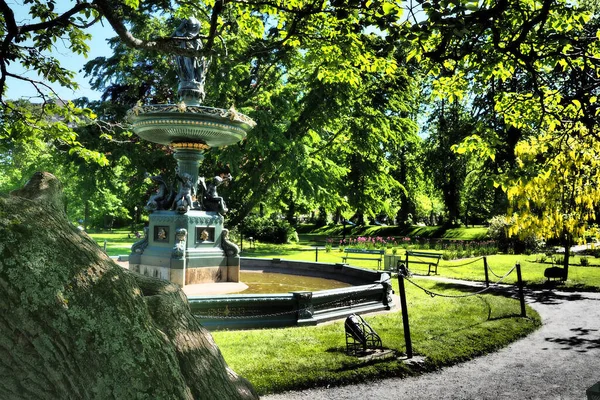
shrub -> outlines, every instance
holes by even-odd
[[[458,258],[458,256],[457,251],[453,250],[447,250],[442,253],[442,259],[445,260],[452,260]]]
[[[554,264],[561,265],[565,264],[564,263],[564,256],[554,256],[553,259]]]
[[[287,243],[298,240],[297,233],[290,223],[280,218],[271,218],[265,217],[251,216],[246,218],[243,225],[240,230],[245,237],[253,237],[254,239],[262,242],[278,244]]]
[[[511,221],[507,221],[505,216],[496,216],[489,221],[488,236],[497,242],[499,250],[502,252],[512,254],[521,254],[526,251],[533,252],[539,249],[541,243],[532,235],[526,237],[520,238],[514,236],[510,237],[507,236],[508,229],[511,225]]]
[[[583,255],[580,259],[580,265],[583,266],[589,266],[589,258],[584,256]]]
[[[318,227],[322,227],[327,225],[328,223],[328,216],[327,212],[325,208],[321,206],[318,210],[318,214],[317,219],[315,222],[315,226]]]

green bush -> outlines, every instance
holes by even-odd
[[[456,250],[447,250],[442,253],[442,259],[445,260],[453,260],[458,258],[458,254]]]
[[[553,263],[557,265],[563,265],[564,263],[564,256],[559,256],[555,255],[553,258]]]
[[[583,266],[589,266],[589,258],[584,256],[583,255],[580,259],[580,265]]]
[[[260,242],[269,243],[280,244],[298,241],[297,233],[290,223],[285,220],[278,218],[261,217],[255,216],[251,216],[246,218],[243,225],[240,229],[245,238],[251,237]]]

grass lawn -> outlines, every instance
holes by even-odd
[[[542,255],[512,255],[498,254],[487,257],[490,282],[495,282],[519,262],[521,266],[523,279],[527,285],[540,285],[545,284],[544,270],[552,265],[548,263],[537,262]],[[560,287],[575,290],[600,291],[600,259],[588,257],[589,266],[580,266],[580,256],[575,256],[570,259],[569,278],[565,283],[560,283]],[[473,258],[449,261],[440,260],[438,271],[439,276],[476,281],[485,281],[485,275],[482,257]],[[294,245],[280,246],[260,244],[254,249],[245,249],[242,255],[247,257],[282,258],[293,260],[305,260],[314,261],[317,255],[314,248],[306,250]],[[344,253],[335,248],[329,252],[318,250],[318,262],[341,263]],[[352,260],[352,265],[372,269],[377,269],[377,261]],[[410,270],[417,274],[426,274],[428,268],[423,265],[416,265]],[[513,284],[517,282],[516,270],[504,279],[503,283]],[[404,257],[404,250],[400,250],[397,255]]]
[[[539,316],[531,308],[527,308],[528,318],[518,317],[520,310],[518,301],[490,294],[461,298],[431,297],[408,283],[407,290],[408,308],[414,354],[426,357],[424,366],[410,367],[395,358],[378,361],[367,361],[345,354],[345,338],[343,320],[315,327],[234,331],[218,331],[212,333],[228,364],[237,372],[251,381],[260,394],[332,384],[343,384],[390,376],[406,376],[467,360],[479,355],[496,350],[536,329],[540,324]],[[400,310],[387,313],[363,317],[382,338],[383,346],[399,354],[405,351]],[[449,294],[465,294],[455,288],[442,284],[420,279],[419,284],[434,291]],[[393,280],[397,292],[397,281]]]
[[[508,255],[499,254],[486,257],[489,269],[489,282],[496,282],[518,262],[521,266],[523,280],[527,286],[534,286],[546,284],[547,280],[544,276],[544,270],[553,264],[538,262],[539,255]],[[575,290],[600,291],[600,259],[588,258],[590,266],[580,266],[580,256],[571,257],[568,280],[560,284],[560,288]],[[441,276],[467,280],[484,281],[485,277],[483,261],[480,257],[479,258],[448,261],[441,260],[438,272]],[[504,279],[503,283],[514,284],[517,280],[516,270]]]
[[[130,231],[128,228],[123,230],[117,230],[97,232],[92,231],[86,233],[91,236],[102,249],[104,245],[104,241],[106,241],[106,251],[109,256],[128,255],[131,253],[131,245],[138,240]]]
[[[314,247],[296,244],[284,245],[274,245],[259,243],[253,248],[249,248],[249,243],[245,242],[242,255],[247,257],[282,258],[293,260],[302,260],[332,263],[342,263],[342,257],[344,253],[335,248],[328,252],[321,248],[317,252]],[[523,279],[527,285],[534,286],[545,284],[544,270],[552,265],[548,262],[539,262],[543,255],[510,255],[498,254],[487,257],[488,265],[490,269],[489,278],[491,282],[495,282],[513,267],[518,261],[521,265]],[[569,279],[565,282],[560,284],[560,288],[576,290],[600,291],[600,259],[592,257],[587,257],[590,266],[581,266],[581,256],[575,256],[570,258]],[[459,279],[478,281],[484,281],[485,277],[482,258],[475,258],[449,261],[441,260],[439,265],[438,272],[440,276]],[[131,235],[128,229],[97,233],[87,232],[102,248],[106,239],[108,256],[129,255],[131,246],[137,239]],[[372,269],[377,269],[377,261],[352,260],[352,265]],[[517,279],[515,271],[502,282],[514,285]],[[419,265],[410,269],[415,273],[426,273],[426,267]],[[405,250],[399,250],[398,255],[403,257]],[[479,228],[469,228],[470,231]],[[464,231],[460,237],[464,238]],[[446,230],[447,233],[454,230]]]
[[[539,315],[528,307],[528,318],[518,317],[520,310],[518,301],[497,295],[489,294],[464,298],[431,297],[412,285],[406,284],[414,355],[427,357],[424,364],[410,367],[395,358],[376,361],[365,361],[353,356],[346,355],[343,320],[315,327],[213,332],[213,336],[228,363],[234,370],[250,380],[261,394],[286,390],[363,381],[379,377],[412,375],[470,359],[476,356],[498,349],[536,329],[540,324]],[[384,347],[398,354],[405,351],[400,310],[376,315],[368,315],[364,318],[381,336]],[[306,246],[292,245],[281,246],[259,244],[254,248],[245,248],[242,256],[315,260],[315,249]],[[543,275],[544,264],[536,265],[526,260],[535,260],[535,256],[493,256],[488,258],[491,267],[497,274],[502,274],[512,267],[516,261],[521,261],[525,280],[533,280],[539,274]],[[131,245],[138,239],[128,237],[128,230],[89,234],[101,247],[106,239],[108,255],[129,254]],[[441,275],[467,279],[483,280],[483,263],[479,261],[465,266],[455,267],[465,261],[441,262],[439,271]],[[421,285],[433,291],[448,294],[463,294],[457,288],[447,284],[416,279]],[[340,262],[344,253],[334,248],[330,253],[319,249],[317,258],[322,262]],[[377,263],[371,261],[360,261],[353,264],[375,270]],[[572,268],[573,276],[579,276],[578,268]],[[397,279],[393,281],[397,293]],[[587,267],[591,271],[600,269]],[[515,281],[510,277],[507,282]]]

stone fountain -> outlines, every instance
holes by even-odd
[[[229,240],[224,217],[227,209],[224,199],[217,195],[217,187],[232,177],[227,169],[220,170],[216,176],[208,180],[198,176],[198,169],[206,150],[239,142],[256,125],[249,117],[237,112],[234,108],[222,109],[203,106],[205,76],[210,60],[205,57],[193,57],[175,56],[179,77],[179,104],[155,105],[137,105],[128,113],[134,132],[143,139],[172,147],[177,164],[176,177],[179,187],[177,191],[169,191],[170,185],[159,175],[150,178],[158,184],[158,192],[149,199],[146,208],[150,213],[149,225],[145,230],[143,239],[133,245],[129,260],[130,270],[168,280],[183,286],[191,284],[215,282],[239,282],[239,248]],[[197,38],[201,23],[194,18],[184,20],[173,36],[180,39],[181,47],[199,50],[202,46],[201,40]]]

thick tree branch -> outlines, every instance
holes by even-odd
[[[90,3],[78,3],[70,10],[66,12],[54,19],[38,23],[20,26],[19,29],[20,34],[50,29],[57,26],[65,26],[71,24],[70,18],[75,15],[87,9],[95,9],[94,5]]]
[[[100,12],[106,19],[122,41],[129,47],[141,50],[154,51],[192,57],[203,56],[207,56],[209,52],[206,45],[202,49],[196,50],[187,48],[183,48],[178,45],[182,39],[171,37],[162,37],[147,41],[136,38],[127,28],[120,10],[113,8],[113,5],[108,3],[104,0],[94,0]],[[211,41],[210,35],[206,37],[207,41]],[[185,38],[185,40],[194,40],[197,38]]]
[[[217,34],[218,22],[219,16],[223,10],[224,5],[226,4],[226,0],[216,0],[213,8],[211,16],[209,32],[206,43],[205,42],[204,49],[206,52],[210,52],[213,46],[215,37]]]
[[[18,27],[15,20],[13,11],[4,0],[0,0],[0,11],[4,17],[4,21],[6,24],[9,35],[11,34],[14,35],[18,34]]]

